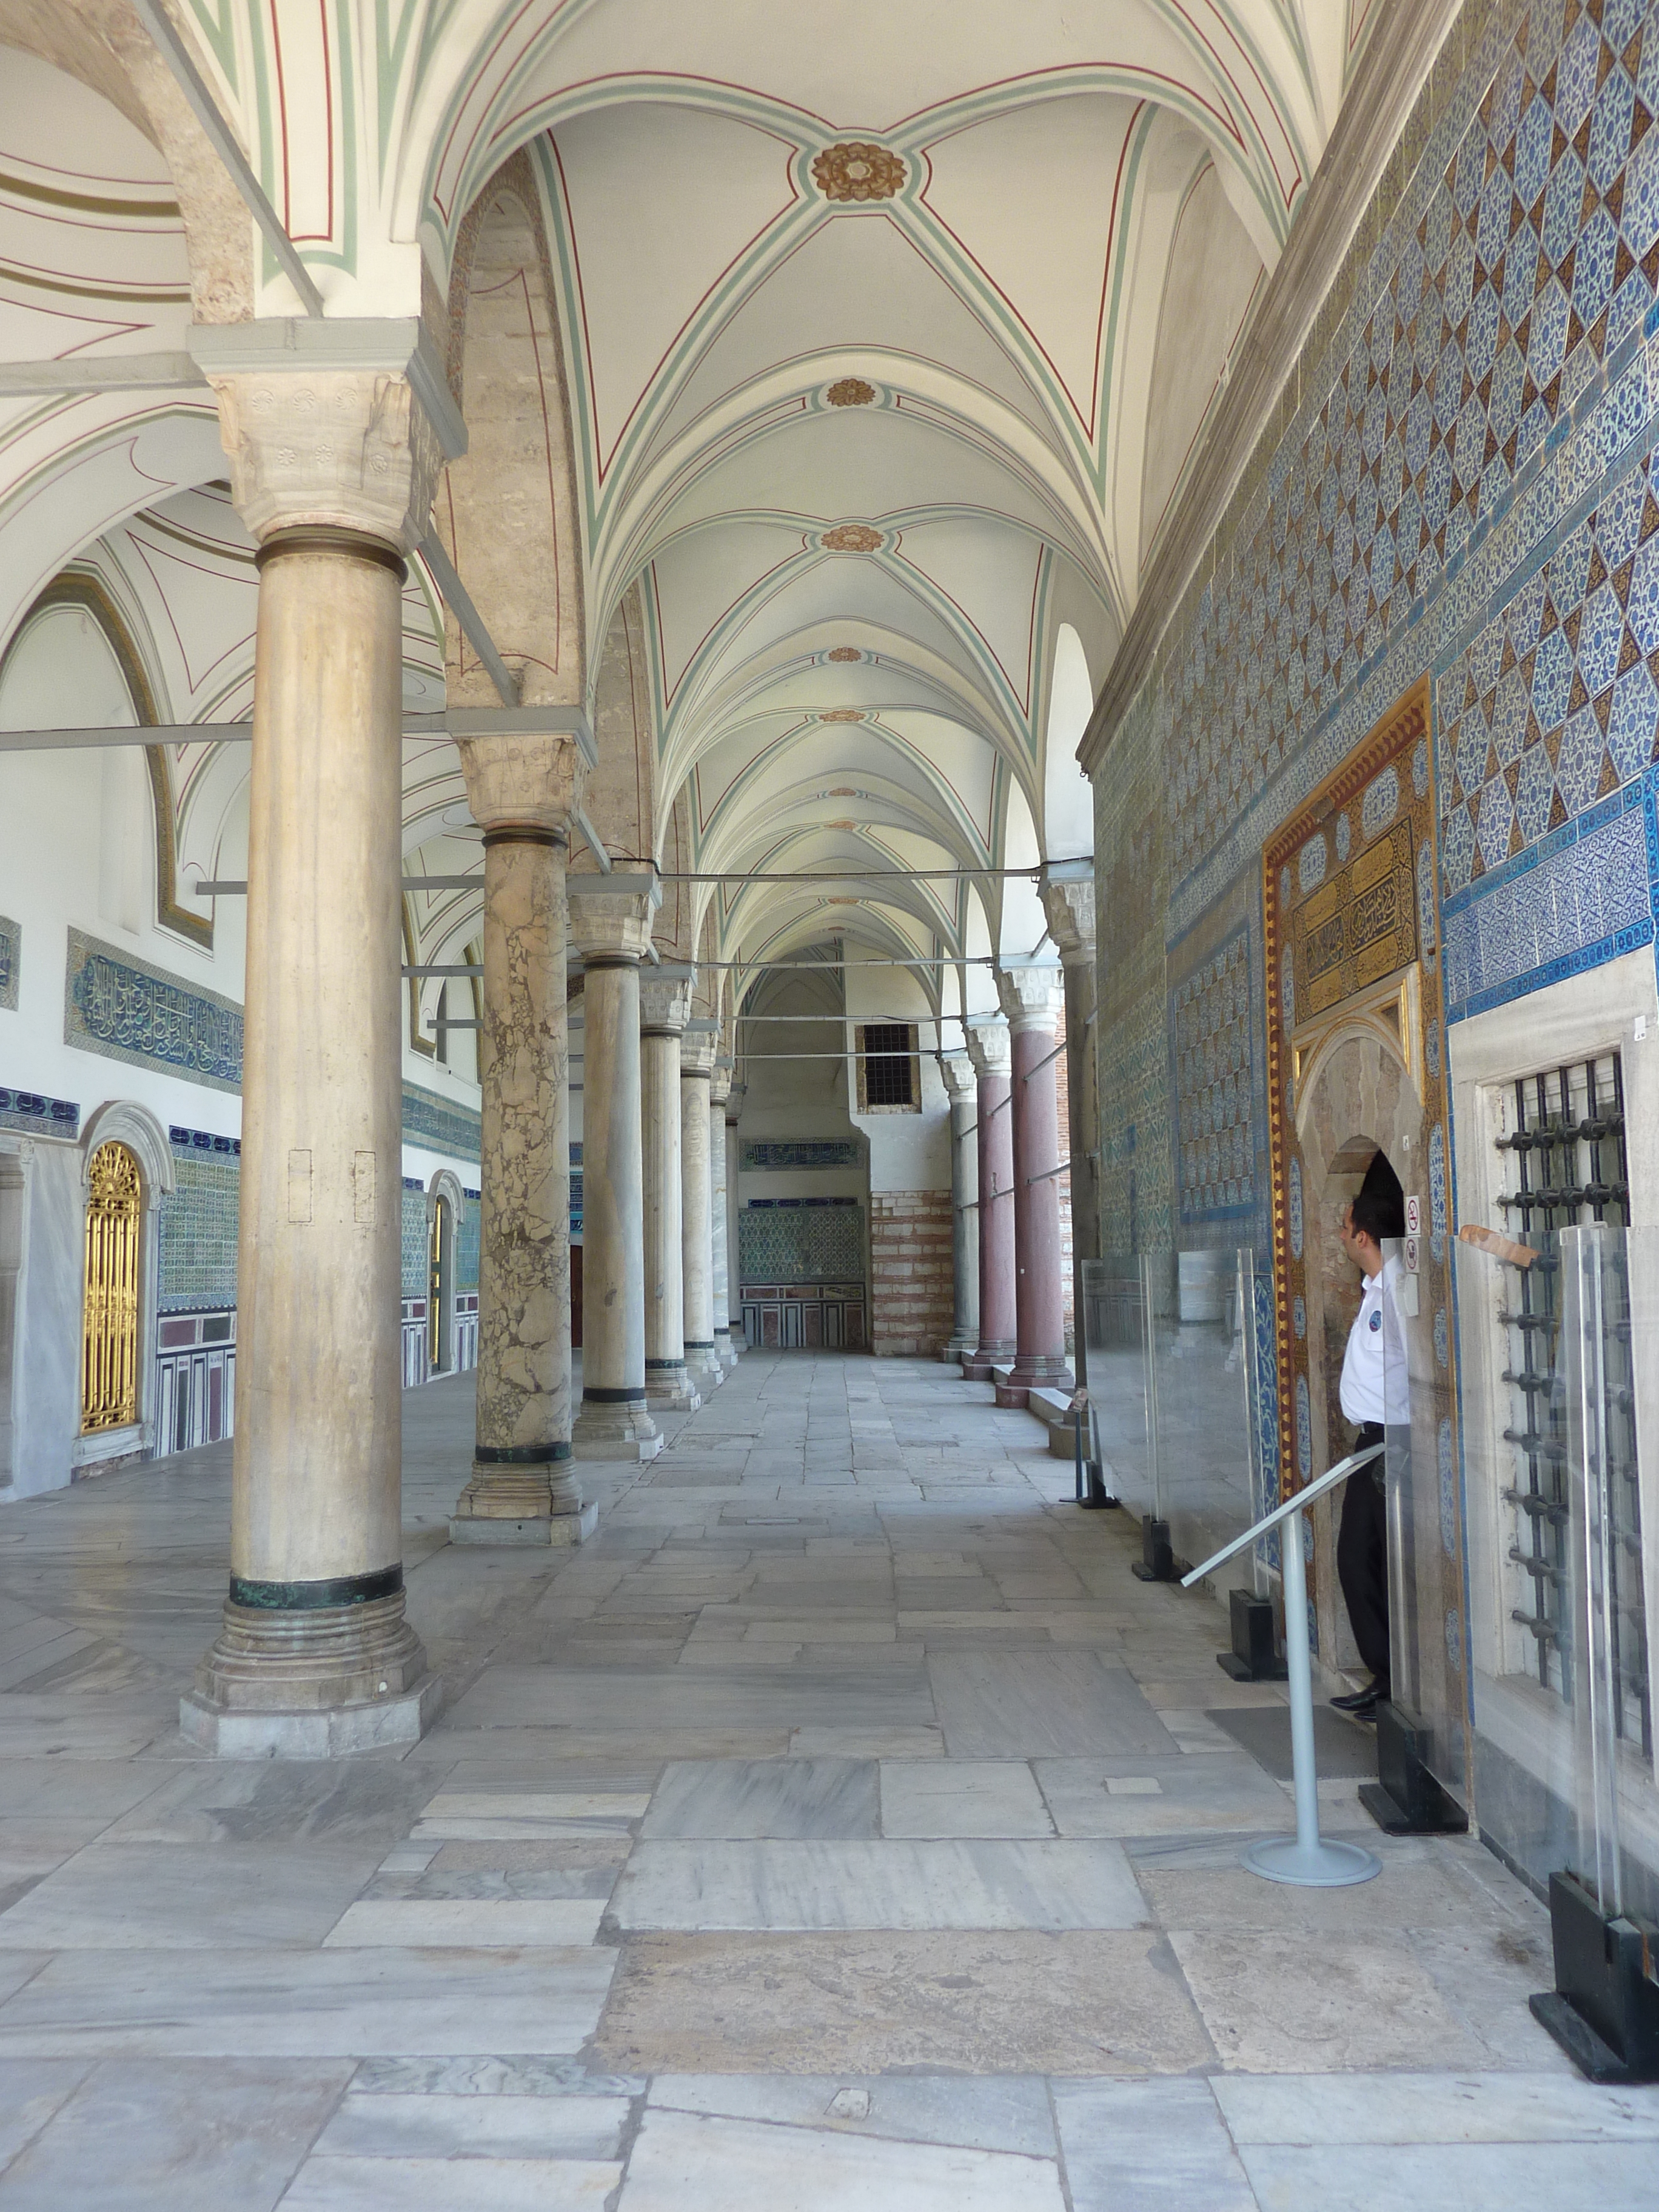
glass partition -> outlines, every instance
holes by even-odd
[[[1176,1555],[1190,1562],[1205,1560],[1247,1528],[1255,1516],[1253,1448],[1255,1428],[1255,1253],[1249,1249],[1180,1252],[1176,1256],[1169,1297],[1148,1296],[1153,1459],[1162,1508]],[[1245,1552],[1217,1571],[1222,1588],[1255,1588],[1255,1559]]]
[[[1380,1323],[1383,1355],[1383,1419],[1392,1701],[1413,1729],[1414,1755],[1448,1795],[1466,1810],[1469,1793],[1462,1563],[1457,1495],[1455,1411],[1448,1315],[1435,1301],[1439,1273],[1419,1273],[1419,1240],[1385,1240]]]
[[[1157,1469],[1152,1448],[1153,1426],[1149,1405],[1149,1255],[1127,1255],[1084,1261],[1081,1269],[1092,1458],[1101,1465],[1106,1490],[1141,1518],[1158,1517]]]
[[[1564,1231],[1559,1237],[1562,1429],[1565,1445],[1568,1614],[1564,1689],[1572,1710],[1577,1859],[1571,1868],[1611,1917],[1626,1911],[1626,1852],[1632,1823],[1630,1795],[1639,1791],[1651,1812],[1652,1738],[1641,1511],[1641,1436],[1650,1430],[1656,1360],[1659,1360],[1658,1245],[1654,1235],[1602,1223]]]

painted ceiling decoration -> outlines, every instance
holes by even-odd
[[[757,961],[836,938],[928,962],[1030,951],[1042,925],[1029,880],[1001,872],[1090,851],[1090,802],[1074,749],[1243,331],[1329,134],[1374,7],[1338,0],[1035,0],[941,16],[933,0],[848,0],[829,18],[737,0],[404,0],[318,10],[167,0],[333,316],[432,313],[458,264],[485,316],[486,284],[462,250],[468,214],[507,166],[541,224],[570,419],[574,513],[590,710],[623,653],[630,709],[595,719],[638,747],[637,828],[659,863],[690,872],[810,872],[813,884],[697,884],[673,902],[675,939],[710,961]],[[52,58],[10,48],[0,79],[0,356],[22,362],[181,348],[188,320],[294,313],[296,296],[248,221],[228,217],[151,83],[82,81],[69,40]],[[49,577],[84,554],[141,617],[158,695],[178,720],[248,711],[254,588],[206,394],[111,392],[0,403],[0,651]],[[479,856],[452,745],[404,747],[404,841],[411,872],[464,873]],[[182,748],[171,778],[180,877],[234,868],[239,762]],[[441,706],[445,644],[438,597],[420,573],[407,592],[406,704]],[[478,899],[465,892],[411,896],[410,939],[422,961],[453,957],[477,931]],[[0,40],[32,44],[27,0],[0,0]],[[956,976],[954,1005],[988,1001],[981,968]]]

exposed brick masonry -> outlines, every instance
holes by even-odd
[[[933,1357],[951,1334],[954,1319],[951,1198],[949,1189],[872,1194],[871,1200],[871,1302],[872,1349],[877,1355]]]

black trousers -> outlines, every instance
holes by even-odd
[[[1337,1547],[1338,1572],[1352,1630],[1363,1662],[1384,1690],[1391,1681],[1385,1492],[1380,1460],[1351,1475],[1346,1485]],[[1355,1449],[1383,1441],[1380,1424],[1366,1423],[1358,1432]]]

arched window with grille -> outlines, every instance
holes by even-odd
[[[98,1146],[88,1164],[85,1242],[81,1428],[82,1435],[128,1426],[139,1416],[138,1365],[140,1307],[140,1246],[143,1188],[139,1159],[125,1144],[112,1139]]]

